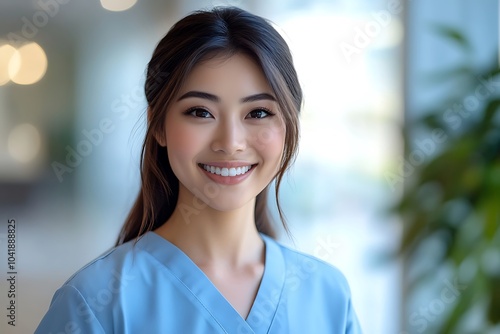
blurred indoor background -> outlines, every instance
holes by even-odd
[[[290,44],[305,94],[300,155],[281,189],[282,204],[294,238],[293,242],[282,233],[281,241],[340,267],[349,280],[356,310],[366,334],[441,333],[500,333],[500,133],[498,58],[498,2],[494,0],[375,0],[371,1],[353,0],[209,0],[205,1],[115,0],[0,0],[0,310],[0,333],[32,333],[46,311],[56,289],[75,271],[112,246],[138,190],[140,149],[144,133],[145,101],[143,91],[145,68],[155,46],[172,24],[193,10],[220,5],[236,5],[270,19]],[[17,220],[17,327],[7,325],[7,220]]]

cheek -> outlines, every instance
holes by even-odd
[[[166,127],[166,143],[169,159],[172,165],[177,165],[185,161],[192,161],[195,155],[200,149],[200,143],[203,143],[200,137],[200,133],[182,125],[178,125],[176,126]]]
[[[275,125],[276,126],[265,127],[258,130],[253,136],[254,140],[254,145],[259,151],[260,155],[264,158],[270,163],[278,164],[281,159],[283,152],[285,136],[285,130],[283,126]]]

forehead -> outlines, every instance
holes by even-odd
[[[219,55],[203,61],[196,65],[186,78],[180,91],[180,95],[190,90],[199,90],[227,95],[228,93],[241,95],[260,93],[262,92],[273,93],[261,68],[252,58],[244,54],[238,53],[233,55]]]

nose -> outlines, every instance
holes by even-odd
[[[228,155],[232,155],[238,152],[246,150],[247,141],[245,127],[239,122],[235,120],[227,120],[220,123],[220,125],[216,128],[214,138],[211,147],[213,151],[226,153]]]

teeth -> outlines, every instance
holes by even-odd
[[[246,166],[234,168],[223,168],[212,166],[206,165],[202,165],[205,170],[213,174],[214,174],[226,177],[229,176],[235,176],[244,174],[248,172],[251,168],[251,166]]]

